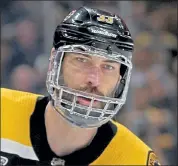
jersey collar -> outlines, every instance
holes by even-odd
[[[32,145],[37,156],[42,163],[47,163],[49,164],[54,157],[56,158],[60,158],[63,160],[65,160],[65,164],[68,165],[88,165],[97,159],[98,155],[99,157],[116,134],[117,130],[116,126],[113,123],[109,122],[105,124],[99,128],[97,133],[92,141],[89,146],[62,157],[57,156],[50,148],[49,144],[48,144],[46,132],[45,125],[44,115],[46,107],[49,101],[49,97],[39,97],[36,104],[35,110],[30,119],[30,134]]]

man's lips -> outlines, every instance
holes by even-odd
[[[77,101],[79,104],[89,106],[91,102],[91,100],[83,97],[77,97]],[[93,105],[94,105],[99,102],[95,101],[94,100]]]

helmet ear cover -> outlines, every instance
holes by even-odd
[[[127,70],[128,70],[126,66],[122,64],[121,63],[120,71],[121,79],[119,83],[118,87],[115,93],[115,98],[117,98],[121,97],[123,91],[125,86],[127,75]]]

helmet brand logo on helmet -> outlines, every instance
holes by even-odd
[[[93,27],[89,27],[88,30],[92,32],[92,33],[99,34],[112,37],[116,38],[117,36],[117,35],[109,32],[101,28],[97,28],[97,29]]]

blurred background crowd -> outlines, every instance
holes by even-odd
[[[47,94],[45,84],[46,74],[48,66],[48,61],[52,44],[53,33],[58,23],[62,21],[69,11],[84,5],[107,10],[120,15],[125,21],[128,26],[135,41],[135,49],[133,59],[134,67],[132,73],[131,84],[126,104],[118,114],[115,119],[125,125],[138,136],[156,151],[163,165],[177,165],[177,34],[177,1],[92,1],[84,0],[82,1],[12,1],[4,6],[1,15],[1,87],[5,87],[38,93]]]

